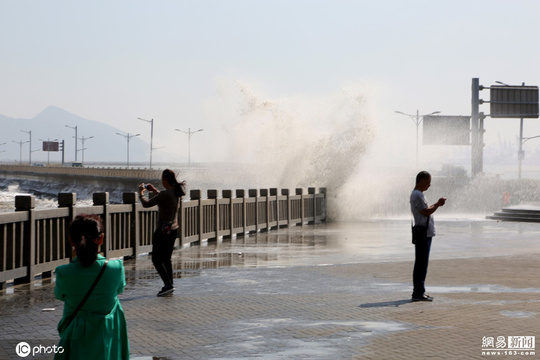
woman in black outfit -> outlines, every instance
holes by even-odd
[[[152,260],[155,267],[164,283],[164,287],[158,292],[157,296],[163,296],[174,292],[172,264],[171,259],[175,241],[178,235],[178,209],[183,196],[185,195],[185,182],[178,183],[174,171],[167,169],[162,172],[162,184],[165,190],[160,192],[153,184],[143,184],[139,185],[139,192],[141,203],[146,208],[158,205],[159,221],[159,225],[153,235]],[[143,197],[146,190],[156,195],[150,199]]]

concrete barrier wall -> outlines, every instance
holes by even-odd
[[[138,194],[134,192],[123,194],[123,204],[109,204],[109,193],[93,193],[93,207],[76,207],[76,193],[60,193],[58,197],[58,209],[35,210],[35,196],[17,196],[15,200],[15,213],[0,213],[0,289],[4,288],[7,281],[13,280],[17,283],[32,282],[39,273],[44,277],[50,277],[56,266],[69,263],[72,257],[68,236],[69,225],[78,214],[97,214],[104,220],[105,236],[101,251],[107,257],[134,257],[151,251],[153,231],[158,228],[158,218],[157,207],[145,209],[138,202]],[[214,239],[245,235],[252,232],[269,231],[276,228],[317,223],[326,220],[326,189],[308,188],[307,194],[303,189],[297,189],[293,196],[288,189],[273,189],[248,190],[236,190],[236,196],[229,190],[223,190],[220,198],[219,190],[207,190],[207,198],[203,198],[201,190],[190,190],[190,199],[183,199],[177,219],[180,226],[178,239],[180,245]]]
[[[0,164],[0,172],[16,174],[36,175],[43,174],[50,175],[96,177],[124,178],[137,179],[145,179],[160,178],[162,170],[138,169],[111,168],[107,167],[79,167],[57,166],[33,166],[22,164]]]

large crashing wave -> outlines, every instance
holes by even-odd
[[[233,161],[256,164],[261,175],[257,181],[260,187],[273,186],[293,189],[297,187],[326,187],[328,191],[330,206],[339,211],[331,199],[338,197],[340,192],[358,171],[367,148],[375,138],[375,128],[369,113],[365,90],[362,85],[345,87],[333,94],[316,98],[298,97],[279,99],[267,99],[257,94],[248,85],[235,81],[223,81],[220,86],[221,104],[225,104],[226,113],[221,113],[222,118],[227,119],[222,124],[228,139],[229,158]]]

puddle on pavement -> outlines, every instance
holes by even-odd
[[[497,285],[484,285],[462,286],[433,286],[429,285],[429,291],[432,293],[540,293],[540,288],[513,288]]]
[[[242,359],[253,358],[253,356],[241,354],[250,354],[257,353],[257,359],[324,358],[329,359],[338,358],[344,341],[352,341],[357,344],[367,343],[371,337],[383,335],[392,332],[405,331],[415,327],[414,325],[397,322],[351,321],[303,321],[296,319],[285,318],[279,319],[266,319],[253,319],[249,321],[239,321],[231,324],[228,330],[230,333],[247,334],[241,343],[223,343],[221,347],[224,353],[236,353],[234,357],[212,357],[213,360],[222,359]],[[275,336],[276,334],[286,333],[290,336],[286,339]],[[285,330],[276,332],[276,328],[282,328]]]
[[[531,318],[536,316],[536,313],[532,312],[520,311],[503,311],[500,313],[504,316],[510,317],[513,318]]]
[[[414,248],[410,243],[410,220],[386,219],[388,220],[369,220],[358,222],[335,222],[300,227],[284,228],[256,234],[205,242],[201,244],[183,248],[174,252],[173,263],[175,278],[180,278],[199,275],[203,270],[227,267],[239,267],[248,268],[306,266],[336,264],[414,261]],[[540,235],[540,224],[527,224],[499,223],[491,221],[475,219],[456,220],[442,219],[437,221],[438,235],[432,249],[431,259],[460,258],[540,253],[540,244],[537,240]],[[159,279],[149,257],[144,255],[134,259],[125,261],[126,274],[128,286],[150,286],[149,282]],[[476,288],[462,287],[434,288],[433,292],[495,292],[516,290],[482,285]],[[20,285],[7,287],[1,294],[15,294]],[[48,288],[48,283],[44,280],[42,286],[40,281],[34,282],[30,290],[41,287]],[[530,292],[531,289],[519,289],[517,291]],[[28,288],[21,287],[25,292]],[[532,289],[535,293],[540,290]]]

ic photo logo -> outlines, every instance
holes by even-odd
[[[46,346],[40,345],[36,346],[32,346],[26,342],[21,342],[16,345],[15,351],[18,356],[22,358],[25,358],[32,354],[32,357],[42,354],[52,354],[63,353],[64,351],[63,347],[55,345],[51,346]]]
[[[31,348],[29,344],[25,342],[20,342],[16,347],[16,354],[20,357],[26,357],[30,354],[32,349]]]

